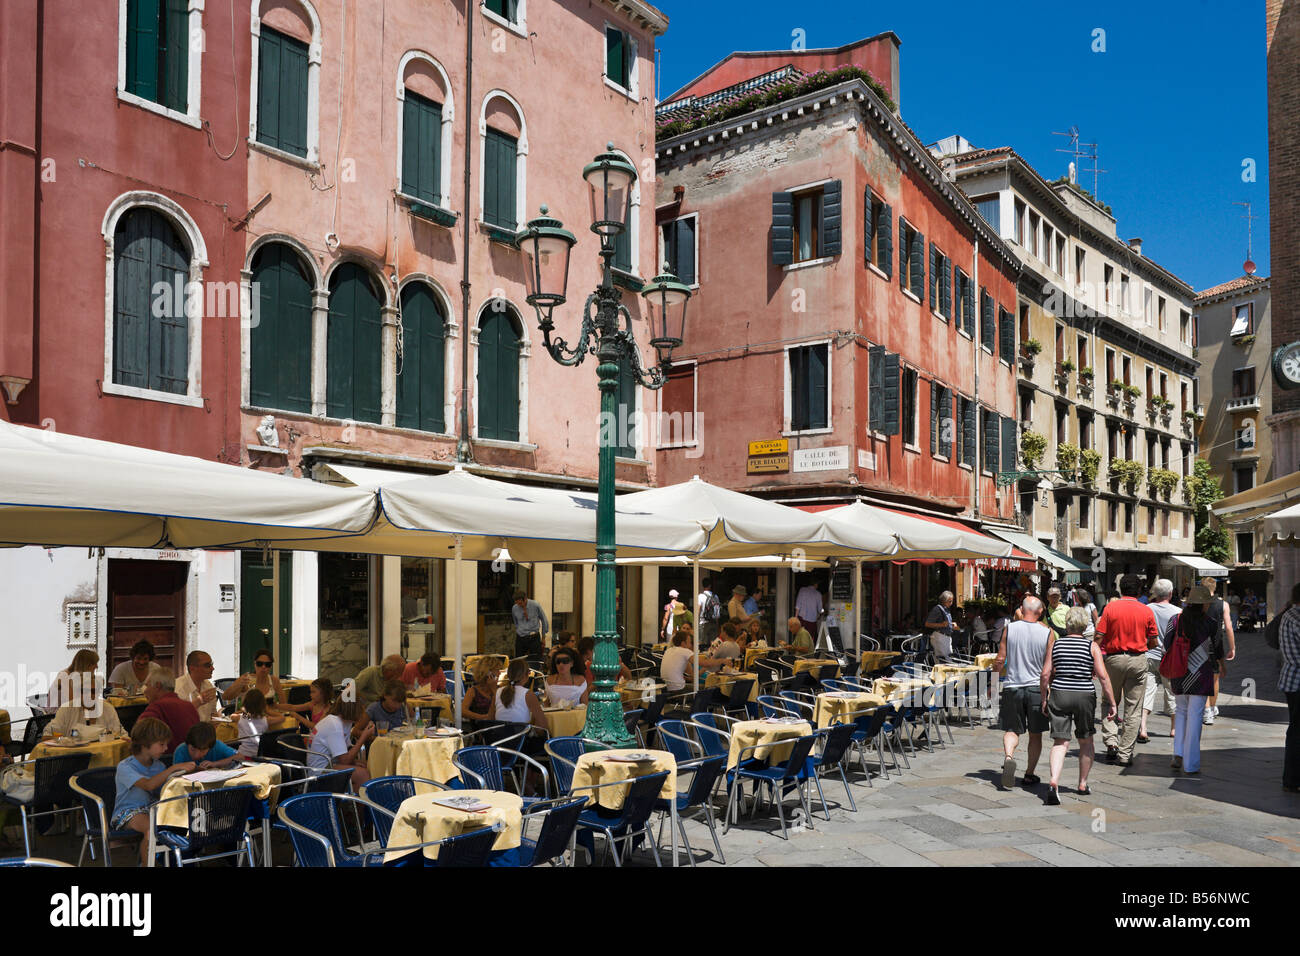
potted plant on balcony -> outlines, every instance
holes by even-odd
[[[1075,480],[1080,451],[1078,446],[1069,442],[1061,442],[1057,444],[1056,459],[1056,468],[1060,471],[1068,474],[1071,480]]]
[[[1046,449],[1047,441],[1044,435],[1031,431],[1025,431],[1021,437],[1021,461],[1027,469],[1035,469],[1042,460]]]
[[[1136,403],[1137,399],[1141,394],[1141,389],[1135,385],[1123,385],[1125,409],[1129,415],[1133,414],[1136,408]]]
[[[1077,389],[1080,398],[1090,398],[1092,394],[1094,383],[1094,370],[1090,367],[1084,367],[1078,370]]]
[[[1056,362],[1055,376],[1058,387],[1063,391],[1067,388],[1069,376],[1075,369],[1074,363],[1069,358]]]
[[[1079,452],[1080,470],[1080,480],[1086,486],[1093,485],[1099,472],[1101,456],[1099,452],[1090,448],[1084,448]]]
[[[1120,398],[1125,392],[1126,387],[1122,380],[1118,379],[1113,379],[1108,383],[1107,390],[1107,403],[1113,406],[1118,406]]]
[[[1022,370],[1026,375],[1032,375],[1036,357],[1041,351],[1042,347],[1039,341],[1031,338],[1026,340],[1021,343],[1020,348],[1019,363]]]
[[[1152,403],[1156,408],[1164,425],[1168,426],[1171,419],[1171,413],[1174,406],[1173,401],[1163,396],[1158,395],[1152,398]]]
[[[1233,344],[1245,349],[1251,348],[1256,339],[1256,334],[1244,334],[1233,338]]]
[[[1147,483],[1148,491],[1151,497],[1161,497],[1168,502],[1173,489],[1177,485],[1179,476],[1173,471],[1156,467],[1150,467],[1147,471]]]
[[[1144,473],[1144,469],[1140,462],[1126,459],[1113,459],[1109,464],[1108,474],[1112,482],[1117,482],[1127,487],[1130,493],[1136,493],[1137,487],[1141,483]]]

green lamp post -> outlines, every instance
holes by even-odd
[[[615,536],[615,458],[622,419],[616,404],[620,372],[629,367],[642,387],[659,390],[665,383],[673,349],[682,344],[690,290],[666,269],[643,288],[658,367],[644,368],[632,331],[632,319],[612,278],[616,238],[626,229],[636,171],[611,145],[582,171],[591,193],[591,230],[601,238],[602,284],[586,299],[579,337],[574,347],[554,334],[553,310],[565,302],[570,254],[577,239],[542,205],[540,217],[530,220],[517,236],[517,243],[529,257],[527,301],[534,306],[545,349],[560,365],[578,366],[589,353],[596,356],[601,405],[598,480],[596,561],[596,627],[593,666],[596,687],[589,697],[583,735],[611,746],[628,747],[634,743],[625,726],[620,695],[616,689],[619,664],[616,623]]]

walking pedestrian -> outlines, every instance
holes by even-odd
[[[1120,579],[1120,597],[1107,603],[1096,625],[1096,631],[1108,674],[1117,702],[1122,699],[1121,727],[1114,718],[1103,719],[1102,727],[1108,762],[1131,767],[1134,747],[1139,732],[1147,671],[1146,652],[1156,644],[1158,631],[1155,616],[1151,609],[1137,600],[1141,584],[1137,575],[1125,574]]]
[[[1228,604],[1221,598],[1215,597],[1217,581],[1212,578],[1206,577],[1201,579],[1201,583],[1207,590],[1211,596],[1210,614],[1216,623],[1215,626],[1226,633],[1226,652],[1225,661],[1235,659],[1235,622],[1231,617]],[[1213,688],[1211,696],[1207,699],[1203,717],[1204,724],[1212,725],[1219,712],[1217,705],[1220,673],[1216,671],[1213,680]],[[1226,667],[1222,670],[1226,674]]]
[[[803,628],[813,635],[817,634],[818,623],[824,611],[823,597],[811,576],[797,593],[795,601],[795,614],[800,620]]]
[[[1049,639],[1047,654],[1040,681],[1044,712],[1048,715],[1053,743],[1049,759],[1050,773],[1047,805],[1060,805],[1058,785],[1072,731],[1079,743],[1079,780],[1077,791],[1080,795],[1089,795],[1088,776],[1095,759],[1094,745],[1096,696],[1093,678],[1099,679],[1105,697],[1107,718],[1114,719],[1115,700],[1103,658],[1097,644],[1083,633],[1091,622],[1088,609],[1074,606],[1065,614],[1065,636],[1052,635]]]
[[[1191,589],[1187,602],[1178,618],[1168,653],[1174,654],[1173,642],[1181,638],[1187,641],[1186,674],[1170,679],[1177,697],[1175,725],[1174,752],[1171,766],[1190,775],[1200,772],[1200,743],[1203,721],[1196,719],[1204,710],[1215,683],[1215,674],[1221,670],[1224,655],[1223,632],[1220,619],[1214,614],[1212,593],[1206,588],[1198,585]]]
[[[954,627],[950,609],[954,600],[953,592],[945,590],[939,596],[938,603],[930,610],[924,625],[929,631],[929,640],[935,661],[951,659]]]
[[[710,579],[704,579],[701,583],[701,590],[696,599],[696,618],[700,624],[698,629],[701,642],[710,645],[718,638],[722,609],[720,598],[713,592]]]
[[[1282,659],[1282,666],[1279,674],[1278,687],[1286,696],[1289,714],[1289,722],[1285,742],[1285,752],[1283,774],[1283,790],[1292,793],[1300,793],[1300,582],[1291,589],[1291,605],[1284,611],[1278,630],[1278,644]]]
[[[1178,617],[1180,609],[1171,603],[1174,587],[1169,579],[1157,578],[1152,586],[1148,606],[1156,617],[1158,632],[1158,643],[1147,652],[1148,671],[1145,688],[1141,722],[1137,743],[1149,743],[1148,717],[1155,712],[1156,704],[1160,702],[1162,712],[1167,714],[1171,721],[1169,736],[1174,736],[1176,702],[1169,679],[1159,674],[1159,665],[1171,636],[1170,631],[1171,623]]]
[[[669,599],[664,608],[664,614],[661,623],[661,633],[666,643],[670,641],[673,633],[684,622],[693,621],[693,616],[690,610],[679,598],[679,592],[675,589],[671,589],[668,593]]]
[[[1004,758],[1001,780],[1003,790],[1009,790],[1014,783],[1016,764],[1015,755],[1021,735],[1029,734],[1027,763],[1022,785],[1029,788],[1042,782],[1034,772],[1042,751],[1042,734],[1048,729],[1048,719],[1042,708],[1041,678],[1051,630],[1039,622],[1045,607],[1037,597],[1029,596],[1022,601],[1020,618],[1008,624],[1003,633],[993,671],[1001,672],[1005,664],[1005,675],[1001,682],[1000,721],[1003,731]]]

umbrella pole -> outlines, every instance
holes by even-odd
[[[857,657],[860,661],[862,652],[861,648],[862,608],[862,591],[861,582],[862,561],[860,559],[854,562],[855,569],[854,574],[854,625],[855,647]]]
[[[454,570],[455,604],[454,620],[455,626],[455,639],[454,672],[460,676],[453,683],[454,725],[460,730],[462,726],[463,669],[462,664],[462,612],[463,594],[462,579],[463,565],[462,561],[463,551],[463,544],[461,535],[455,535]]]
[[[692,668],[694,679],[694,690],[697,694],[699,690],[699,629],[701,622],[696,620],[693,629],[694,659],[696,665]],[[693,611],[698,607],[698,596],[700,592],[699,561],[698,557],[692,556],[693,582],[692,603]]]

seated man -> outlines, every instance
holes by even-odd
[[[433,693],[441,694],[446,693],[446,676],[443,671],[441,657],[435,653],[427,652],[419,660],[406,665],[401,677],[401,681],[409,692],[419,688],[429,687]]]
[[[738,642],[741,629],[733,622],[729,621],[723,625],[719,644],[710,654],[708,661],[701,664],[709,669],[719,669],[728,665],[737,665],[743,658],[743,651]]]
[[[202,721],[210,720],[221,712],[221,702],[233,700],[241,691],[237,684],[232,684],[223,695],[218,692],[210,679],[213,672],[213,662],[209,653],[199,650],[193,650],[185,657],[186,673],[175,680],[175,691],[178,696],[194,705]]]
[[[806,629],[799,617],[795,616],[788,619],[788,627],[791,637],[790,642],[781,642],[780,647],[792,651],[797,657],[806,657],[812,654],[814,645],[812,636]]]
[[[408,663],[400,656],[395,654],[385,657],[380,664],[368,666],[359,672],[355,680],[356,700],[364,707],[379,700],[383,694],[383,688],[388,681],[402,679]]]
[[[693,636],[680,630],[673,634],[672,646],[665,651],[661,664],[661,676],[666,685],[666,692],[671,693],[683,691],[688,680],[693,680],[694,651],[690,645]]]
[[[173,733],[164,753],[173,753],[184,741],[190,729],[201,720],[193,704],[180,698],[174,691],[175,680],[167,673],[158,673],[151,676],[145,686],[145,694],[148,704],[139,719],[148,717],[163,721]]]

